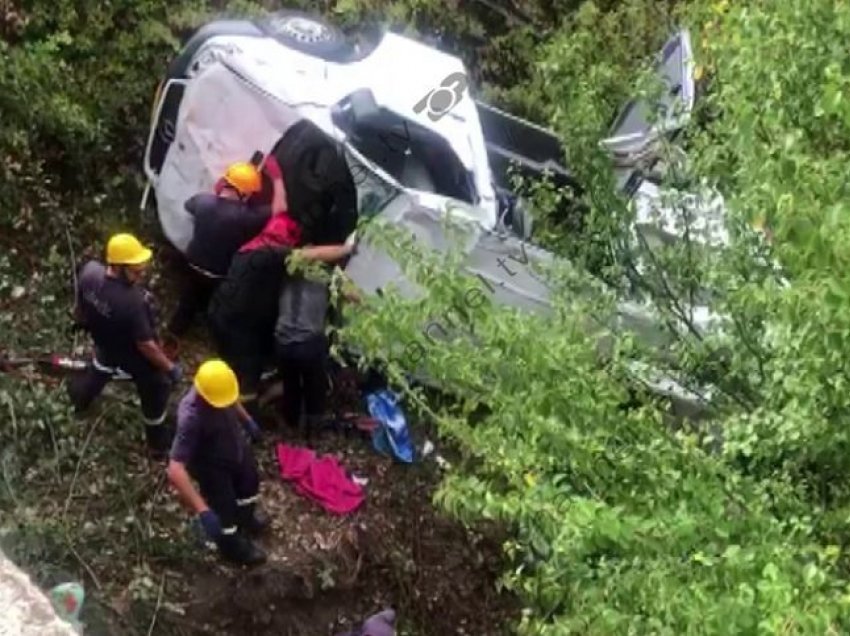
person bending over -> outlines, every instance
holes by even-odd
[[[288,222],[281,215],[280,222],[275,225],[280,231],[265,231],[264,241],[245,251],[241,251],[234,257],[225,279],[215,292],[210,302],[208,319],[218,355],[232,366],[239,380],[242,400],[247,411],[259,421],[258,388],[266,362],[273,360],[274,339],[273,333],[278,312],[277,302],[280,287],[286,275],[287,260],[293,251]],[[309,246],[297,250],[301,257],[309,261],[334,262],[350,254],[354,246],[345,244]]]
[[[185,395],[179,404],[177,429],[166,474],[182,502],[196,516],[205,533],[217,546],[221,557],[236,564],[254,565],[266,561],[266,553],[249,538],[267,529],[269,519],[258,507],[260,479],[248,436],[256,439],[260,434],[259,428],[238,401],[239,393],[238,381],[232,369],[224,361],[212,359],[203,363],[196,372],[192,388]],[[198,482],[200,493],[193,484],[192,479]]]
[[[186,251],[186,259],[189,266],[176,309],[169,323],[168,331],[176,337],[184,335],[191,325],[196,314],[205,310],[214,291],[226,275],[233,256],[244,244],[258,235],[272,216],[286,210],[286,194],[279,165],[273,155],[268,155],[262,168],[272,180],[273,194],[271,209],[264,205],[250,205],[248,200],[262,189],[262,178],[260,172],[253,164],[245,162],[234,163],[228,167],[215,193],[198,193],[185,202],[185,209],[193,217],[194,225],[193,235]]]

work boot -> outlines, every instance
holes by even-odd
[[[238,513],[239,517],[238,522],[238,526],[240,530],[251,536],[258,536],[267,530],[271,524],[271,520],[268,514],[262,508],[255,504],[240,507]]]
[[[158,425],[145,425],[145,431],[147,446],[150,453],[154,460],[159,461],[164,460],[167,456],[172,440],[171,428],[165,424]]]
[[[308,444],[312,443],[316,437],[322,433],[324,417],[320,415],[304,414],[302,420],[301,424],[305,439]]]
[[[264,563],[268,559],[265,551],[250,540],[238,533],[231,535],[222,536],[218,543],[219,551],[222,557],[228,561],[240,565],[252,566]]]

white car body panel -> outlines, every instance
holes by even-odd
[[[544,313],[551,310],[550,289],[534,270],[534,263],[551,261],[552,255],[512,237],[497,233],[498,210],[487,153],[476,106],[467,89],[452,110],[434,122],[425,111],[416,115],[413,107],[424,98],[422,86],[437,88],[446,75],[464,70],[461,60],[407,38],[387,33],[372,53],[360,61],[338,64],[296,51],[269,37],[213,36],[192,57],[173,137],[158,174],[145,165],[146,173],[156,195],[159,218],[167,238],[183,252],[192,236],[193,220],[183,207],[186,200],[198,192],[210,191],[229,163],[249,157],[254,151],[269,152],[291,126],[306,118],[345,148],[350,163],[353,156],[397,194],[382,206],[378,215],[416,235],[423,245],[442,252],[449,249],[442,223],[447,214],[468,222],[471,231],[463,248],[467,270],[493,287],[492,298],[496,303]],[[448,142],[462,164],[471,171],[479,200],[472,205],[429,192],[404,187],[348,144],[343,132],[332,123],[332,107],[355,90],[369,87],[378,104],[437,133]],[[396,263],[386,254],[365,243],[350,261],[346,273],[368,294],[392,284],[408,295],[416,295],[422,291],[405,277]],[[646,308],[622,302],[613,321],[662,347],[666,340]],[[666,377],[662,392],[689,404],[700,398]],[[358,200],[362,204],[363,190],[358,185]]]
[[[484,227],[494,228],[497,221],[497,206],[485,145],[475,105],[467,90],[450,112],[433,122],[424,110],[416,115],[413,107],[423,98],[422,85],[437,87],[448,74],[465,71],[461,60],[399,35],[387,33],[374,51],[361,61],[342,64],[328,62],[285,46],[271,38],[239,36],[214,36],[197,51],[190,66],[190,78],[180,106],[175,136],[159,175],[148,173],[157,197],[157,206],[167,237],[181,250],[185,249],[191,234],[191,219],[182,207],[187,198],[198,191],[209,190],[229,163],[250,156],[254,150],[269,151],[291,125],[302,119],[308,119],[330,137],[344,144],[346,135],[333,124],[330,108],[359,88],[370,87],[378,104],[439,134],[448,142],[464,167],[472,172],[479,202],[468,209],[472,217]],[[418,191],[405,189],[415,195]]]
[[[177,122],[174,141],[170,146],[158,178],[154,181],[159,217],[167,237],[179,250],[185,250],[193,232],[193,219],[184,209],[185,201],[198,192],[211,191],[216,181],[234,158],[248,157],[259,145],[268,151],[300,116],[293,110],[269,100],[259,99],[252,88],[220,62],[213,62],[187,85]]]

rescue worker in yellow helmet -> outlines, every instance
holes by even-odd
[[[215,542],[222,557],[235,563],[253,565],[265,561],[267,555],[249,538],[267,529],[269,519],[258,507],[259,479],[257,466],[248,438],[258,439],[261,431],[239,402],[239,386],[235,373],[225,362],[211,358],[198,367],[192,387],[180,401],[177,418],[177,429],[167,470],[168,477],[183,503],[195,516],[208,538]],[[198,482],[200,493],[193,484],[192,479]]]
[[[106,265],[94,260],[85,263],[79,271],[75,309],[75,318],[92,336],[94,343],[93,361],[87,370],[68,384],[69,395],[78,413],[85,411],[118,372],[129,374],[136,386],[146,424],[145,429],[148,446],[156,455],[165,454],[170,442],[170,433],[165,423],[168,400],[172,387],[182,376],[181,368],[166,356],[159,344],[148,294],[140,284],[152,255],[151,250],[144,246],[131,234],[121,233],[110,237],[106,249]]]
[[[188,330],[197,314],[206,310],[210,297],[220,281],[226,274],[232,257],[241,246],[259,233],[271,216],[272,210],[270,205],[255,205],[250,202],[262,191],[263,181],[260,169],[250,162],[236,162],[227,168],[214,193],[205,192],[196,194],[184,203],[185,210],[193,217],[194,231],[185,253],[189,267],[176,309],[169,322],[168,331],[178,338]],[[276,180],[270,175],[276,189],[280,178],[278,170]]]

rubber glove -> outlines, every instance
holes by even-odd
[[[183,377],[183,372],[182,368],[179,364],[175,364],[168,372],[168,376],[172,384],[178,384]]]
[[[205,533],[210,539],[214,541],[221,537],[222,530],[221,523],[219,518],[214,511],[208,509],[198,515],[199,522]]]
[[[245,427],[249,435],[253,441],[257,442],[261,440],[262,436],[262,431],[260,427],[255,420],[252,418],[245,422]]]

